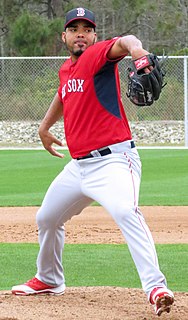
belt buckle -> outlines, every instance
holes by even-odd
[[[99,151],[98,150],[94,150],[89,153],[94,157],[101,157],[101,155]]]

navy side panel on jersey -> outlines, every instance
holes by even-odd
[[[111,62],[107,62],[97,74],[95,75],[94,80],[94,84],[97,97],[101,105],[109,112],[115,116],[119,118],[121,118],[120,111],[119,112],[118,97],[116,88],[115,69],[115,64]]]

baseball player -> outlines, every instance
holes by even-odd
[[[104,207],[116,222],[128,244],[129,249],[135,264],[144,290],[150,303],[154,306],[156,314],[160,316],[162,312],[169,312],[174,300],[174,295],[167,287],[165,276],[160,270],[152,236],[138,207],[139,191],[141,172],[141,165],[139,156],[133,140],[128,122],[121,99],[118,69],[118,62],[129,53],[134,61],[150,53],[142,48],[142,42],[133,35],[124,36],[97,42],[96,26],[94,13],[84,8],[75,8],[67,13],[62,39],[70,53],[70,57],[61,67],[59,71],[60,84],[56,94],[39,128],[39,134],[45,149],[55,156],[62,158],[64,156],[53,147],[54,143],[62,147],[62,143],[49,130],[63,115],[66,140],[72,159],[51,184],[37,213],[37,220],[40,249],[37,260],[37,275],[26,283],[12,287],[12,293],[18,295],[27,295],[44,293],[62,295],[65,290],[65,281],[62,263],[62,256],[65,235],[64,224],[74,216],[80,214],[85,207],[96,201]],[[143,69],[146,74],[151,72],[152,67],[147,66]]]

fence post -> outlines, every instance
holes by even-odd
[[[185,130],[185,146],[188,147],[188,66],[187,59],[188,61],[188,56],[185,56],[184,59],[184,120],[185,126],[184,124]]]

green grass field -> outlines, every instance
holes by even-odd
[[[92,244],[73,244],[75,245],[66,244],[63,257],[63,263],[67,286],[115,286],[135,288],[141,288],[140,281],[133,262],[130,256],[127,245],[102,244],[98,245]],[[0,244],[1,258],[1,273],[0,290],[9,290],[14,284],[22,283],[34,276],[36,272],[36,259],[39,248],[37,244]],[[188,245],[182,244],[174,245],[156,245],[161,269],[165,274],[168,280],[169,287],[173,290],[178,291],[187,291],[187,279],[188,275],[187,264],[187,254]]]
[[[62,159],[54,157],[42,150],[26,150],[21,151],[9,150],[6,151],[0,150],[0,161],[1,165],[0,172],[1,179],[0,194],[0,206],[39,206],[49,185],[56,175],[62,170],[64,166],[70,159],[69,153],[65,150],[66,157]],[[188,205],[188,149],[171,150],[167,149],[148,150],[142,149],[139,152],[142,162],[142,176],[140,196],[140,205]]]

